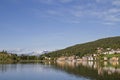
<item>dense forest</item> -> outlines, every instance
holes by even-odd
[[[41,57],[47,56],[46,57],[56,58],[62,56],[70,56],[75,55],[81,57],[87,54],[92,54],[97,53],[97,48],[99,47],[105,49],[107,48],[116,49],[120,48],[120,36],[116,36],[118,37],[112,37],[100,39],[95,41],[89,42],[82,44],[78,44],[64,49],[56,51],[54,51],[50,53],[41,55]]]

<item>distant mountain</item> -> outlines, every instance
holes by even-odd
[[[31,50],[25,49],[15,48],[17,49],[11,49],[5,50],[9,53],[18,54],[24,54],[31,53]]]
[[[28,54],[28,55],[33,56],[40,56],[42,54],[49,53],[49,51],[35,52],[36,51],[29,53]]]
[[[46,51],[46,50],[42,52],[42,54],[49,53],[49,51]]]
[[[65,56],[69,56],[76,55],[81,57],[87,54],[90,54],[97,53],[97,48],[99,47],[104,49],[109,48],[115,49],[120,48],[120,36],[116,36],[118,37],[112,37],[100,39],[95,41],[89,42],[83,44],[79,44],[69,47],[68,47],[64,49],[52,52],[51,52],[47,54],[42,55],[42,56],[53,57],[53,58],[56,57]]]
[[[22,49],[16,48],[18,49],[14,49],[4,50],[7,51],[9,53],[17,54],[22,55],[20,54],[33,55],[38,55],[36,56],[46,53],[50,52],[46,50],[42,51],[38,49],[32,49],[34,50],[28,49]]]

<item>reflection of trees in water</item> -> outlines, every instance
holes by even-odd
[[[64,62],[58,62],[56,63],[56,67],[57,67],[62,70],[68,72],[69,74],[73,74],[79,76],[88,77],[93,79],[102,80],[120,80],[120,68],[117,61],[116,64],[117,65],[112,65],[114,64],[115,64],[115,62],[112,64],[110,63],[112,62],[104,62],[100,63],[100,62],[87,61],[72,63],[74,62],[66,62],[62,61]]]
[[[12,63],[14,64],[10,63],[12,64],[7,64],[3,63],[5,64],[0,64],[0,72],[4,73],[2,72],[6,72],[10,71],[8,72],[13,71],[17,71],[17,69],[21,70],[22,71],[27,65],[28,69],[30,64],[31,65],[32,64],[34,67],[33,63],[20,63],[21,64],[17,63]],[[28,64],[29,64],[29,65],[28,66]]]
[[[16,64],[0,64],[0,72],[3,72],[1,73],[9,71],[16,70],[17,66]]]
[[[0,64],[0,73],[9,72],[15,71],[13,72],[18,71],[23,71],[28,69],[31,68],[37,71],[38,70],[42,67],[42,66],[36,63],[17,63],[13,64]]]

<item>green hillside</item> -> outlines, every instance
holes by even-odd
[[[8,62],[17,61],[17,55],[15,54],[10,54],[6,52],[8,51],[4,51],[0,52],[0,62]]]
[[[105,38],[90,42],[82,44],[78,44],[64,49],[56,51],[46,54],[40,55],[43,56],[49,57],[53,58],[63,56],[69,56],[76,55],[81,57],[87,54],[90,54],[97,53],[97,48],[100,47],[104,49],[109,48],[113,49],[117,49],[120,48],[120,36],[116,36],[118,37],[113,37]]]

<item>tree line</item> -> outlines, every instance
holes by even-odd
[[[28,60],[26,61],[35,60],[41,60],[41,57],[39,56],[32,56],[26,55],[24,54],[20,55],[9,53],[8,52],[3,50],[4,51],[0,52],[0,62],[15,62],[13,61],[17,62],[21,61],[25,61]]]

